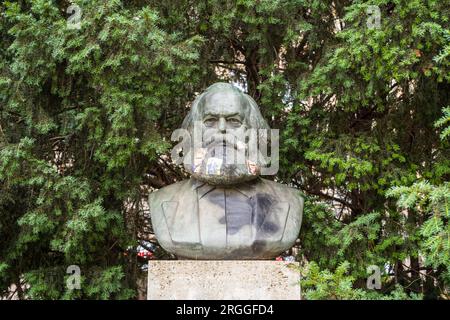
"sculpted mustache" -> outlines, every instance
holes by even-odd
[[[213,146],[222,145],[224,144],[228,146],[234,146],[232,147],[236,149],[238,148],[237,141],[238,141],[235,136],[224,134],[226,135],[221,134],[217,134],[210,137],[205,140],[205,147],[209,148],[209,147]]]

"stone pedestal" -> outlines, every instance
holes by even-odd
[[[292,267],[298,266],[297,262],[269,261],[259,261],[255,260],[247,261],[179,260],[163,260],[159,261],[149,261],[147,299],[152,300],[178,299],[193,300],[222,300],[226,299],[247,300],[300,300],[300,273]]]

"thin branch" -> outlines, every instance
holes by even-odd
[[[234,61],[218,60],[211,60],[207,61],[210,63],[214,63],[229,64],[239,64],[246,65],[246,63],[241,61]]]
[[[338,198],[321,192],[315,191],[307,190],[307,193],[314,195],[316,195],[331,200],[338,202],[344,205],[353,210],[357,210],[358,208],[343,199]]]

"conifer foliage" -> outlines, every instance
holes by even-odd
[[[394,299],[449,298],[450,274],[450,150],[449,53],[449,6],[445,0],[377,0],[365,1],[271,0],[201,1],[179,0],[156,1],[148,0],[13,0],[0,3],[0,296],[7,296],[12,290],[22,299],[135,299],[143,262],[134,251],[140,240],[153,240],[145,200],[151,191],[188,177],[183,170],[169,162],[171,132],[179,127],[195,96],[216,80],[238,83],[256,100],[271,127],[280,129],[280,170],[275,179],[299,189],[306,199],[298,259],[301,263],[303,293],[306,299]],[[381,268],[381,290],[367,289],[368,267],[372,265]],[[80,266],[80,289],[69,288],[67,266]],[[167,255],[159,248],[157,256],[164,259]]]

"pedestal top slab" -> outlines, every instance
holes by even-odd
[[[223,300],[227,299],[246,300],[300,300],[300,273],[292,267],[298,266],[298,262],[268,261],[259,261],[255,260],[241,261],[188,260],[163,260],[159,261],[149,261],[147,299],[154,300],[182,299],[189,300]]]

